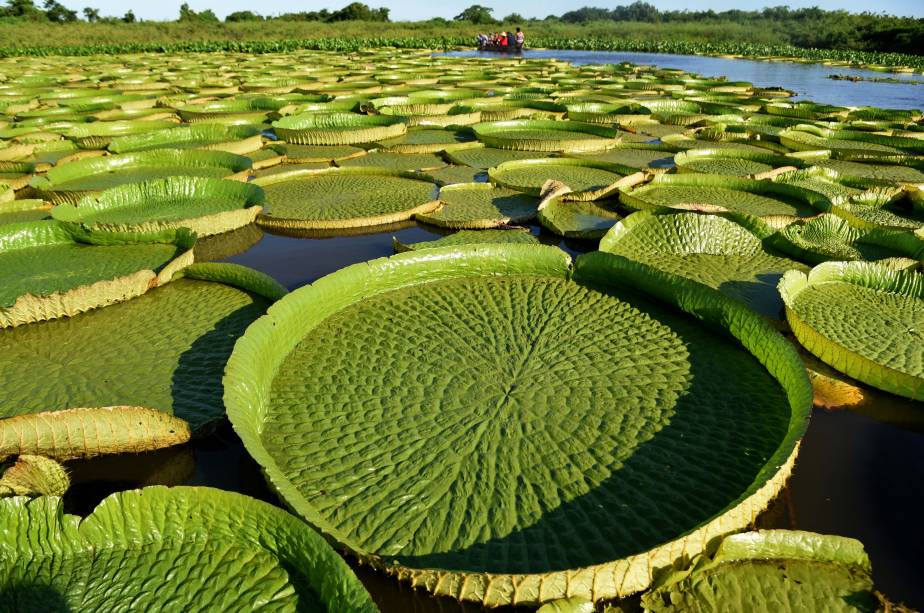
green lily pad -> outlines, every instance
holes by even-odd
[[[75,205],[65,203],[55,207],[51,216],[60,221],[84,224],[95,229],[113,231],[140,232],[182,227],[190,229],[201,237],[230,231],[251,224],[262,210],[263,190],[254,184],[199,177],[171,177],[147,182],[124,185],[106,190],[98,196],[85,198]]]
[[[271,146],[286,155],[288,163],[298,164],[303,163],[326,163],[350,159],[366,155],[367,151],[361,148],[348,145],[302,145],[286,143],[279,143]]]
[[[196,237],[185,230],[130,234],[96,232],[51,221],[40,221],[4,225],[0,229],[0,327],[17,326],[31,322],[71,315],[131,298],[147,291],[149,287],[168,281],[176,271],[192,262],[192,250]]]
[[[570,595],[598,601],[646,589],[654,568],[670,565],[679,554],[695,555],[712,536],[745,526],[783,485],[811,406],[811,387],[794,348],[758,316],[713,290],[599,251],[580,258],[572,274],[568,256],[556,248],[507,244],[431,249],[351,266],[294,292],[246,332],[228,363],[225,400],[233,426],[287,504],[326,534],[374,566],[434,592],[487,605],[536,605]],[[716,334],[697,317],[732,333]],[[566,581],[579,573],[586,581]]]
[[[406,132],[408,126],[399,118],[379,115],[373,116],[350,113],[310,113],[299,115],[288,116],[272,123],[276,133],[285,142],[306,145],[348,145],[360,143],[368,143],[399,136]]]
[[[507,161],[544,158],[552,154],[548,153],[529,151],[518,151],[485,147],[478,147],[446,152],[445,157],[453,163],[480,169],[487,170]]]
[[[436,240],[416,243],[406,244],[393,237],[393,245],[396,253],[462,245],[493,243],[510,243],[538,245],[540,241],[525,228],[510,229],[462,230]]]
[[[263,314],[270,303],[280,294],[278,284],[254,271],[230,264],[195,264],[184,272],[189,278],[175,280],[130,300],[66,318],[0,330],[0,371],[9,389],[0,406],[0,418],[46,413],[79,407],[131,406],[154,409],[185,419],[196,432],[224,417],[221,376],[234,343],[250,323]],[[217,278],[221,281],[209,281],[191,277]]]
[[[598,240],[623,217],[615,210],[616,201],[573,201],[560,197],[556,197],[545,202],[539,207],[538,220],[542,226],[555,234],[568,238],[573,238],[589,240]]]
[[[372,152],[367,155],[337,162],[338,167],[349,168],[384,168],[401,171],[412,171],[416,170],[425,171],[437,169],[447,166],[447,162],[438,155],[431,153],[408,153]]]
[[[343,229],[386,224],[410,219],[416,214],[428,212],[439,207],[434,183],[425,175],[380,168],[336,168],[320,170],[302,170],[261,177],[254,182],[263,187],[266,194],[267,210],[257,219],[263,227],[278,229]]]
[[[489,170],[489,179],[494,184],[535,196],[539,196],[545,183],[550,180],[559,181],[567,185],[572,190],[566,197],[571,200],[596,200],[612,194],[617,191],[616,183],[626,175],[633,172],[632,168],[607,163],[569,158],[548,158],[544,159],[505,162]]]
[[[821,360],[844,374],[879,389],[916,400],[924,400],[924,277],[914,271],[896,271],[874,263],[860,262],[827,262],[816,267],[807,275],[796,270],[786,274],[780,282],[779,289],[786,306],[787,319],[796,337],[805,348]],[[902,342],[894,342],[899,334]]]
[[[238,154],[246,154],[260,149],[263,145],[259,129],[249,126],[228,127],[216,124],[196,124],[185,126],[113,138],[107,148],[114,153],[126,153],[162,149],[196,149],[222,151]]]
[[[375,146],[389,152],[407,154],[433,153],[450,150],[469,148],[479,145],[471,134],[456,130],[433,128],[415,128],[398,137],[377,142]]]
[[[712,215],[689,212],[665,213],[641,211],[631,215],[612,228],[600,242],[600,250],[624,256],[661,270],[684,277],[714,288],[733,299],[739,300],[761,315],[775,319],[783,319],[783,304],[776,289],[779,281],[788,270],[808,271],[808,267],[785,256],[769,245],[773,230],[758,219],[732,214]]]
[[[458,166],[453,165],[431,170],[427,170],[426,174],[434,180],[438,185],[443,186],[464,183],[469,183],[483,181],[487,179],[486,173],[479,169],[466,166]]]
[[[442,187],[439,193],[439,201],[442,206],[430,212],[417,214],[415,218],[420,222],[453,229],[482,229],[491,228],[510,223],[525,223],[537,218],[538,199],[525,195],[513,190],[495,187],[488,183],[461,183]]]
[[[843,260],[847,261],[862,260],[871,261],[897,257],[904,257],[919,261],[924,259],[924,241],[907,231],[874,228],[862,230],[853,227],[845,220],[834,215],[826,214],[815,218],[791,224],[781,230],[774,238],[774,246],[803,261],[815,264],[830,260]]]
[[[649,183],[630,190],[623,190],[620,195],[621,202],[630,208],[654,210],[661,209],[674,209],[713,212],[734,212],[760,217],[801,217],[814,216],[830,207],[829,201],[821,194],[793,186],[764,181],[722,176],[689,173],[673,175],[658,175]]]
[[[617,137],[620,133],[615,129],[599,125],[568,121],[515,120],[478,124],[472,127],[478,140],[490,147],[523,151],[556,152],[582,152],[599,151],[615,147],[618,143]]]
[[[849,538],[786,530],[767,530],[729,536],[723,540],[715,554],[698,558],[689,569],[668,573],[657,588],[642,596],[642,606],[646,612],[655,613],[707,611],[753,611],[757,613],[774,613],[780,611],[820,611],[866,613],[882,610],[880,601],[874,591],[869,560],[860,542]]]
[[[673,159],[674,153],[658,149],[640,149],[619,147],[601,153],[581,154],[579,158],[595,161],[619,164],[639,170],[649,168],[670,168],[674,166]]]
[[[124,120],[122,121],[100,121],[76,126],[67,131],[65,135],[83,149],[97,149],[107,147],[115,137],[159,131],[177,127],[175,122],[160,120]]]
[[[94,195],[103,190],[120,185],[176,176],[191,176],[242,179],[248,178],[252,163],[249,158],[229,153],[216,151],[172,150],[158,150],[114,156],[98,157],[73,162],[53,168],[45,176],[33,178],[31,184],[43,197],[55,203],[76,203],[85,196]]]
[[[132,608],[153,609],[164,607],[166,594],[171,605],[187,611],[236,610],[253,607],[257,603],[280,610],[375,612],[377,608],[355,575],[324,539],[300,520],[271,505],[242,495],[208,488],[158,486],[110,495],[86,519],[65,513],[62,498],[45,497],[30,501],[21,497],[0,501],[0,520],[6,528],[0,538],[0,588],[6,604],[14,610],[120,610],[129,598]]]
[[[20,200],[12,200],[0,203],[0,226],[8,224],[12,224],[37,221],[50,219],[51,205],[40,199],[24,199]]]

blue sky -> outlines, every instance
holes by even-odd
[[[517,11],[526,17],[543,17],[583,6],[613,7],[622,4],[629,4],[632,0],[613,1],[613,0],[565,2],[550,0],[509,0],[502,2],[487,0],[444,0],[437,2],[422,2],[418,0],[365,0],[372,7],[389,6],[393,20],[418,20],[437,16],[451,18],[471,4],[480,4],[492,7],[497,18]],[[812,0],[804,1],[766,0],[760,1],[738,0],[711,0],[707,2],[676,0],[647,0],[661,9],[722,10],[734,8],[749,10],[784,4],[794,7],[818,6],[825,9],[844,9],[856,12],[867,10],[892,14],[924,17],[924,2],[911,0],[879,0],[875,2],[865,2],[858,0]],[[212,9],[220,18],[235,10],[253,10],[265,15],[299,11],[340,8],[351,1],[295,2],[284,0],[264,0],[255,3],[251,0],[186,0],[194,10]],[[117,0],[63,0],[63,4],[74,9],[92,6],[99,9],[103,15],[122,15],[131,7],[138,18],[156,20],[175,19],[184,0],[162,0],[158,2],[128,2]]]

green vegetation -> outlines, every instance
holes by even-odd
[[[450,21],[443,19],[415,22],[390,23],[388,8],[373,9],[357,1],[337,11],[324,10],[264,16],[252,11],[231,12],[222,24],[212,11],[197,12],[184,5],[176,22],[138,22],[130,10],[121,18],[99,16],[96,10],[87,8],[86,21],[78,21],[77,15],[52,1],[40,9],[30,0],[8,0],[8,6],[0,11],[0,56],[24,55],[204,51],[284,52],[305,49],[346,51],[378,47],[442,49],[473,46],[478,29],[501,29],[522,26],[527,30],[528,46],[546,48],[698,54],[725,54],[764,57],[785,57],[887,66],[909,66],[924,71],[924,62],[919,57],[924,29],[920,20],[867,13],[858,14],[814,8],[791,10],[781,6],[760,11],[661,11],[643,1],[608,9],[584,8],[537,20],[513,14],[497,20],[486,6],[472,5]]]
[[[374,610],[371,600],[314,528],[358,562],[414,587],[401,610],[415,610],[421,590],[488,607],[512,605],[585,613],[623,596],[647,610],[868,610],[880,606],[859,542],[789,531],[728,536],[754,524],[790,477],[820,382],[843,397],[875,398],[856,379],[907,400],[924,398],[924,276],[924,115],[920,110],[838,106],[793,100],[791,91],[649,66],[568,63],[557,59],[439,57],[430,51],[359,50],[352,52],[178,54],[0,59],[0,476],[0,594],[15,608],[110,610],[127,601],[148,609],[235,610],[258,601],[282,610]],[[227,417],[278,496],[299,518],[246,497],[199,488],[139,489],[112,496],[81,521],[61,510],[87,496],[79,475],[68,494],[65,460],[127,488],[140,485],[123,455],[143,451],[151,472],[181,472],[167,463]],[[319,259],[352,264],[289,293],[268,275],[236,264],[193,261],[241,254],[261,239],[263,231],[295,238],[267,241],[245,258],[309,277],[293,245],[303,239]],[[414,226],[445,237],[413,244],[391,243],[399,255],[364,262],[373,246],[388,248],[393,231]],[[209,14],[185,7],[182,28],[226,28]]]

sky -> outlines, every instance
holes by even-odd
[[[375,7],[389,7],[393,21],[417,20],[439,17],[450,19],[472,4],[481,4],[493,8],[495,17],[501,17],[515,12],[527,17],[544,17],[550,14],[558,14],[584,6],[612,7],[629,3],[633,0],[582,0],[570,2],[551,0],[506,0],[502,2],[487,0],[443,0],[439,2],[423,2],[419,0],[366,0],[366,4]],[[677,0],[647,0],[661,10],[705,10],[711,8],[718,11],[730,9],[757,10],[767,6],[787,5],[793,8],[816,6],[828,10],[843,9],[855,12],[869,11],[924,18],[924,3],[920,0],[878,0],[874,2],[859,0],[818,0],[796,1],[776,0],[713,0],[705,1]],[[185,0],[196,11],[211,9],[221,18],[233,11],[250,10],[266,15],[290,12],[318,10],[325,8],[336,10],[353,0],[293,2],[289,0],[263,0],[255,4],[252,0]],[[120,16],[131,8],[139,19],[152,20],[175,19],[184,0],[163,0],[156,2],[126,2],[122,0],[65,0],[61,3],[78,11],[87,5],[100,9],[100,14]]]

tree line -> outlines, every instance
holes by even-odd
[[[491,7],[477,4],[469,6],[452,20],[436,18],[421,23],[437,27],[451,23],[483,26],[528,24],[534,31],[543,24],[562,24],[581,29],[587,27],[604,27],[622,28],[622,35],[635,24],[645,24],[646,31],[668,39],[680,28],[701,27],[702,31],[721,32],[730,25],[763,34],[764,39],[804,48],[891,52],[924,54],[924,19],[891,16],[869,12],[853,13],[841,10],[828,11],[816,7],[792,9],[782,5],[753,11],[734,10],[660,10],[649,2],[638,1],[611,8],[585,7],[538,19],[527,19],[515,12],[499,20],[494,16]],[[58,23],[84,21],[94,23],[133,23],[138,21],[130,9],[121,17],[101,16],[98,9],[87,7],[79,12],[68,8],[56,0],[15,0],[6,0],[6,6],[0,6],[0,18]],[[353,2],[338,10],[304,11],[265,16],[249,10],[230,13],[223,20],[228,23],[272,21],[335,23],[344,21],[390,22],[389,8],[373,8],[361,2]],[[182,23],[217,24],[222,21],[212,10],[196,11],[183,3],[176,21]]]

